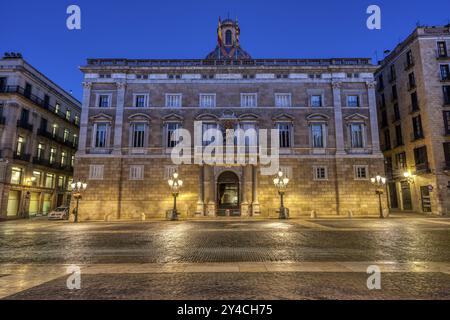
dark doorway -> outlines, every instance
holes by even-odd
[[[410,185],[409,182],[405,181],[404,180],[401,184],[402,194],[403,210],[410,211],[413,209],[412,206],[412,202]]]
[[[398,209],[398,203],[397,190],[396,183],[389,183],[388,190],[389,188],[389,196],[390,208],[394,209]]]
[[[218,177],[217,186],[217,190],[218,216],[240,216],[240,196],[239,179],[237,175],[232,172],[228,171],[223,173]]]
[[[420,186],[421,194],[422,209],[424,213],[430,213],[432,212],[431,199],[429,188],[428,186]]]

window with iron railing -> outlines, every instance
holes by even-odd
[[[446,81],[450,80],[450,66],[447,64],[440,66],[440,71],[441,79],[442,81]]]
[[[444,41],[440,41],[437,43],[438,49],[438,57],[447,57],[448,55],[446,42]]]
[[[421,116],[419,115],[417,116],[412,118],[413,126],[413,136],[414,140],[416,140],[424,138],[424,135],[422,125]]]

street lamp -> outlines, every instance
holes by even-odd
[[[171,177],[168,181],[169,186],[171,189],[174,201],[172,210],[170,220],[175,221],[173,220],[178,220],[178,215],[176,205],[176,201],[177,197],[179,194],[179,190],[182,186],[183,185],[183,181],[177,177],[180,175],[176,172],[174,172]]]
[[[415,175],[411,174],[409,171],[405,171],[403,175],[405,179],[406,179],[409,184],[413,184],[414,183]]]
[[[277,189],[280,196],[280,209],[279,218],[282,219],[288,219],[288,209],[284,207],[284,195],[287,188],[287,186],[289,182],[289,178],[285,177],[283,171],[280,169],[277,175],[273,180],[274,184]]]
[[[78,221],[79,200],[83,197],[82,196],[81,192],[86,190],[87,188],[87,183],[86,183],[82,181],[77,181],[79,182],[73,182],[71,183],[72,193],[73,196],[76,200],[76,207],[75,212],[74,223],[77,223]]]
[[[382,219],[384,218],[382,204],[381,197],[384,193],[384,188],[386,184],[387,180],[385,177],[381,177],[380,175],[375,176],[377,177],[371,178],[371,183],[377,187],[376,194],[378,195],[379,201],[380,218]]]

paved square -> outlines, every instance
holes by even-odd
[[[73,224],[65,222],[29,221],[13,221],[0,224],[0,298],[11,299],[366,299],[450,299],[450,219],[414,216],[410,218],[375,219],[293,220],[286,221],[268,220],[165,221]],[[69,264],[81,267],[81,290],[69,290],[66,286],[68,275],[66,271]],[[381,270],[381,290],[367,290],[367,267],[376,264]]]

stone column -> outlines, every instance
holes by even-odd
[[[259,201],[258,201],[257,178],[257,168],[254,164],[252,167],[252,214],[253,216],[261,214]]]
[[[206,211],[207,209],[206,215],[209,216],[215,216],[216,214],[215,193],[215,187],[214,170],[212,166],[206,166],[204,167],[205,173],[205,190],[207,190],[206,195],[207,207]]]
[[[376,82],[372,81],[370,82],[366,82],[368,90],[369,114],[370,112],[370,129],[372,140],[372,154],[381,154],[380,147],[380,142],[378,128],[378,118],[376,104],[376,94],[375,92]]]
[[[115,118],[114,137],[113,150],[113,154],[118,155],[122,154],[121,148],[122,150],[122,142],[123,120],[124,106],[125,100],[125,96],[126,84],[123,82],[117,82],[117,96],[116,113]]]
[[[80,126],[79,141],[77,154],[81,155],[86,153],[87,140],[87,136],[89,117],[89,112],[90,102],[92,83],[90,82],[83,82],[83,90],[82,109],[80,121]]]
[[[342,111],[341,88],[341,82],[332,82],[333,92],[334,115],[335,121],[335,128],[336,150],[336,155],[342,155],[346,154],[345,149],[344,139],[343,120]]]
[[[241,204],[241,216],[249,216],[249,204],[247,198],[247,184],[249,167],[246,165],[242,167],[242,168],[241,189],[242,187],[241,193],[242,197]]]
[[[203,216],[205,214],[204,207],[205,196],[204,181],[204,165],[200,165],[202,166],[199,166],[199,180],[198,199],[195,214]]]

